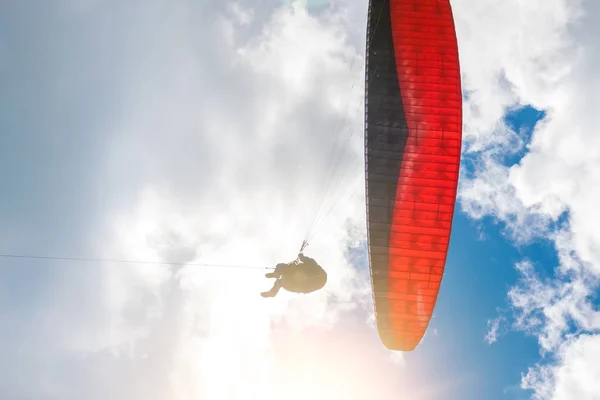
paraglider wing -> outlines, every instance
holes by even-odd
[[[383,343],[390,350],[412,351],[421,340],[428,326],[437,298],[444,271],[456,198],[462,138],[462,100],[457,43],[452,12],[449,0],[370,0],[367,35],[365,135],[365,155],[369,257],[378,330]]]

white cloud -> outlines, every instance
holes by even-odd
[[[329,185],[330,199],[323,204],[324,215],[339,197],[342,204],[319,229],[307,253],[320,261],[330,274],[326,289],[308,296],[293,296],[283,292],[275,299],[265,300],[258,295],[271,284],[262,271],[141,264],[59,265],[51,278],[36,276],[42,289],[29,300],[37,311],[31,322],[21,315],[10,317],[28,351],[7,351],[7,360],[19,361],[25,368],[1,369],[0,386],[8,397],[63,398],[147,398],[268,399],[285,389],[272,376],[290,380],[303,366],[278,367],[282,357],[274,342],[287,336],[301,336],[308,327],[324,334],[348,311],[365,308],[370,303],[370,283],[365,274],[350,267],[345,255],[347,246],[364,238],[364,210],[362,172],[362,49],[351,46],[345,29],[350,11],[310,15],[299,6],[281,8],[256,27],[267,12],[240,3],[222,6],[182,2],[165,8],[162,2],[147,2],[134,12],[122,4],[116,18],[101,14],[101,2],[91,2],[85,7],[68,9],[69,24],[60,10],[41,22],[65,29],[47,40],[60,42],[64,34],[86,44],[91,35],[101,43],[83,62],[79,51],[55,59],[49,80],[78,85],[63,69],[66,63],[102,80],[84,96],[61,97],[67,110],[90,98],[99,109],[99,125],[61,131],[56,140],[68,148],[70,135],[91,137],[84,162],[69,162],[67,171],[89,170],[91,176],[69,184],[78,201],[91,198],[82,211],[45,200],[46,214],[56,214],[57,221],[73,221],[72,242],[42,225],[38,235],[56,240],[60,245],[47,245],[51,253],[94,255],[120,259],[209,263],[265,267],[294,258],[307,228],[330,147],[324,139],[339,131],[333,154],[341,154],[339,172],[332,181],[349,185]],[[375,392],[360,379],[340,380],[344,372],[365,376],[356,354],[367,354],[366,343],[352,344],[355,353],[319,359],[320,383],[322,393],[348,391],[346,398]],[[387,353],[381,352],[378,366],[368,373],[375,376],[386,367]],[[385,390],[399,382],[391,378],[376,397],[383,398],[399,391]],[[114,89],[115,97],[102,98],[101,88]],[[90,67],[96,63],[111,70],[104,75]],[[295,346],[310,349],[310,334]],[[15,247],[43,248],[17,240]],[[63,171],[58,171],[55,179],[68,182]],[[357,332],[345,332],[348,345]],[[355,131],[346,148],[343,140]],[[110,28],[111,35],[95,36]],[[42,332],[43,340],[29,332]],[[23,382],[43,382],[40,387]]]
[[[495,343],[498,339],[498,333],[500,326],[500,318],[494,318],[493,320],[489,320],[488,323],[488,331],[486,334],[485,339],[488,344],[491,344]]]
[[[546,358],[528,372],[523,381],[523,388],[530,389],[538,399],[577,399],[598,397],[588,382],[600,381],[600,373],[591,367],[578,377],[577,371],[589,362],[598,331],[598,319],[594,304],[600,272],[598,250],[597,227],[600,220],[597,207],[600,191],[596,100],[600,81],[596,66],[598,58],[598,29],[595,22],[600,16],[598,2],[564,1],[481,1],[455,0],[454,4],[460,43],[465,89],[469,97],[465,105],[466,153],[473,155],[475,174],[463,175],[460,196],[462,209],[475,218],[491,215],[505,222],[509,232],[520,242],[540,238],[552,240],[561,259],[552,276],[542,277],[529,260],[516,265],[521,277],[508,295],[515,314],[514,327],[536,336]],[[518,137],[500,121],[511,107],[528,104],[547,112],[545,120],[536,127],[524,158],[515,166],[502,165],[502,155],[520,146]],[[495,340],[502,318],[490,322],[487,341]],[[568,223],[559,219],[568,211]],[[590,353],[581,352],[589,347]]]
[[[522,388],[533,390],[535,399],[553,399],[557,400],[580,399],[595,399],[600,397],[600,387],[597,382],[600,375],[600,369],[597,361],[600,356],[600,336],[583,334],[573,338],[563,343],[557,355],[555,363],[551,366],[540,366],[529,370],[522,380]]]
[[[133,100],[142,99],[114,139],[112,165],[120,165],[144,180],[144,189],[132,216],[129,207],[115,214],[118,243],[126,257],[172,259],[182,247],[197,249],[198,261],[222,264],[271,266],[294,257],[301,241],[314,192],[314,179],[325,158],[323,141],[335,123],[349,123],[351,128],[362,127],[360,116],[348,114],[342,103],[361,103],[359,91],[349,100],[346,83],[359,73],[348,68],[357,51],[344,44],[345,36],[338,24],[320,22],[298,7],[279,9],[263,32],[239,45],[235,25],[252,12],[237,8],[233,21],[226,16],[217,19],[212,31],[227,42],[213,41],[212,60],[206,60],[206,52],[181,36],[165,50],[173,61],[162,61],[158,74],[154,65],[142,68],[132,89]],[[280,319],[292,329],[333,324],[341,310],[352,309],[350,300],[366,299],[368,282],[359,282],[345,260],[346,218],[362,219],[363,203],[356,197],[308,249],[327,269],[330,277],[325,291],[301,298],[283,293],[277,299],[264,301],[258,294],[271,283],[260,272],[205,270],[190,267],[180,271],[185,287],[181,304],[195,310],[194,315],[180,322],[173,380],[177,383],[174,395],[200,392],[204,398],[269,398],[272,383],[264,380],[273,373],[272,356],[268,356],[272,336],[271,323]],[[167,283],[166,275],[162,281],[148,281],[145,270],[142,276],[128,282],[132,285],[144,285],[153,292],[153,282]],[[197,318],[203,318],[204,338],[190,334]],[[359,141],[348,149],[347,160],[360,159]],[[335,294],[340,302],[332,307],[325,299]],[[235,389],[226,389],[232,380],[238,382]],[[142,93],[160,93],[144,100]],[[165,77],[161,82],[153,79],[159,74]],[[201,376],[199,383],[189,376]],[[172,254],[161,255],[161,248]]]

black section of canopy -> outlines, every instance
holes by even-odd
[[[386,333],[390,331],[388,313],[388,299],[377,295],[388,293],[388,264],[389,242],[398,177],[408,136],[408,129],[399,86],[393,42],[389,0],[370,0],[367,33],[366,76],[365,93],[365,158],[366,178],[367,224],[369,247],[369,257],[378,329],[383,343],[389,348],[394,348],[394,338]],[[371,246],[376,244],[381,250],[371,250]]]

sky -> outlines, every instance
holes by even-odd
[[[600,278],[600,215],[596,206],[600,193],[600,154],[595,122],[600,81],[598,67],[600,3],[589,0],[452,0],[461,62],[464,103],[463,151],[457,205],[446,271],[431,324],[418,349],[407,354],[385,350],[375,328],[367,258],[363,173],[364,59],[367,1],[323,1],[59,0],[51,2],[3,0],[0,13],[0,253],[164,262],[153,264],[0,258],[0,391],[3,399],[327,399],[526,399],[545,400],[600,399],[600,313],[598,305]],[[306,254],[316,258],[329,272],[327,287],[306,297],[282,292],[273,300],[258,295],[270,286],[261,268],[293,260],[307,231],[313,235]],[[255,268],[231,268],[173,263],[212,264]]]

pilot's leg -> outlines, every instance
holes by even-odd
[[[277,279],[274,284],[272,288],[268,291],[266,292],[262,292],[261,295],[263,297],[275,297],[281,288],[281,279]]]

